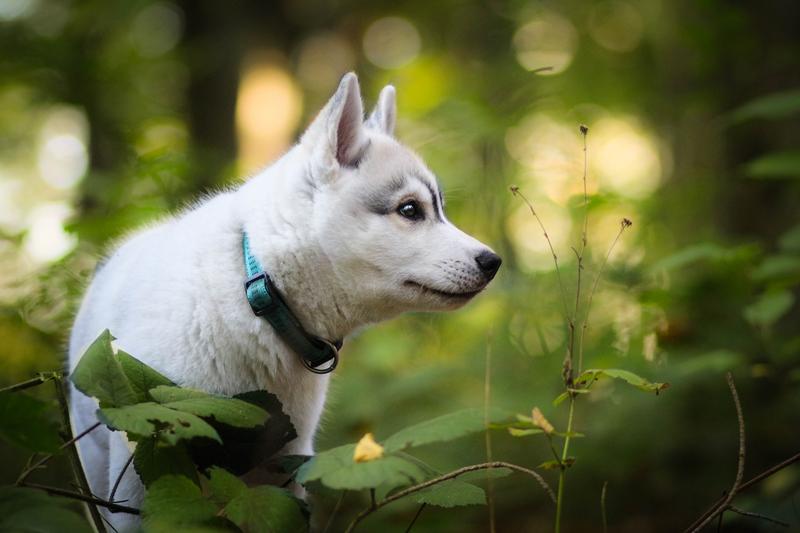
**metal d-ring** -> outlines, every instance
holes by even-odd
[[[327,366],[320,369],[320,365],[316,366],[312,366],[311,362],[305,357],[301,355],[301,362],[308,370],[316,374],[327,374],[333,371],[338,366],[339,352],[337,348],[333,343],[321,338],[316,339],[328,346],[334,355]]]

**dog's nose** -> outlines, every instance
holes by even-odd
[[[482,273],[490,280],[494,277],[502,262],[502,259],[496,254],[487,250],[482,251],[475,259]]]

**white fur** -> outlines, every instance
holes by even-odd
[[[98,271],[85,296],[73,328],[70,346],[70,368],[74,368],[86,347],[107,327],[121,347],[179,384],[227,395],[263,388],[278,395],[299,434],[286,448],[285,453],[312,454],[312,440],[324,405],[329,376],[309,373],[263,319],[253,315],[243,293],[244,271],[241,246],[243,228],[249,234],[252,250],[309,332],[330,339],[342,338],[361,325],[385,319],[407,310],[438,310],[458,307],[470,298],[447,298],[406,281],[449,292],[478,291],[488,282],[476,268],[474,257],[488,248],[444,220],[436,221],[430,193],[421,179],[403,179],[403,185],[386,198],[387,184],[412,174],[436,182],[421,160],[392,137],[395,120],[394,88],[385,88],[369,121],[364,124],[357,78],[349,73],[299,143],[278,161],[234,191],[218,194],[180,215],[138,233],[125,241]],[[79,441],[80,454],[94,494],[105,499],[131,451],[123,434],[101,428]],[[393,212],[379,215],[365,208],[365,198],[397,204],[407,198],[416,198],[429,215],[424,222],[412,222]],[[72,390],[71,415],[75,434],[95,423],[96,401]],[[128,499],[128,505],[139,506],[144,491],[132,467],[118,489],[116,499]],[[105,513],[116,528],[134,527],[137,522],[129,515]]]

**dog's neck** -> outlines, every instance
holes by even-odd
[[[237,191],[242,229],[248,233],[251,249],[307,332],[332,341],[342,338],[364,323],[362,310],[357,307],[353,297],[336,274],[320,243],[315,241],[310,226],[312,222],[313,194],[305,176],[288,174],[291,168],[296,173],[297,165],[286,164],[288,159],[297,156],[291,152],[279,161],[251,179]]]

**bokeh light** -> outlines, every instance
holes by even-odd
[[[326,91],[331,87],[335,86],[344,73],[355,68],[355,53],[349,42],[340,35],[333,33],[322,33],[314,35],[303,42],[300,47],[297,64],[297,76],[302,84],[309,89],[320,91]]]
[[[588,20],[588,28],[590,36],[600,45],[605,48],[617,52],[627,52],[636,48],[641,42],[644,26],[643,18],[635,6],[627,2],[616,0],[597,3],[591,10]]]
[[[171,3],[165,2],[156,2],[143,9],[134,19],[130,29],[130,37],[136,49],[142,56],[155,57],[166,53],[176,45],[181,37],[183,25],[183,16],[178,7]]]
[[[31,212],[28,219],[29,229],[24,242],[24,247],[30,258],[39,263],[45,263],[60,259],[74,247],[77,241],[75,236],[68,233],[64,230],[64,224],[72,212],[70,206],[65,203],[46,203],[38,206]]]
[[[566,70],[572,62],[578,46],[578,34],[573,25],[567,18],[552,11],[542,11],[519,28],[513,36],[513,43],[517,60],[522,67],[530,71],[550,67],[549,70],[544,70],[538,73],[546,76],[558,74]]]
[[[363,47],[365,55],[370,62],[379,67],[387,69],[393,69],[401,67],[411,62],[419,53],[421,49],[421,38],[415,26],[408,19],[397,17],[385,17],[377,20],[370,25],[364,34]]]
[[[86,172],[88,167],[88,125],[85,115],[77,108],[66,106],[54,108],[49,114],[41,129],[37,159],[39,174],[43,180],[56,189],[69,189],[76,185]]]

